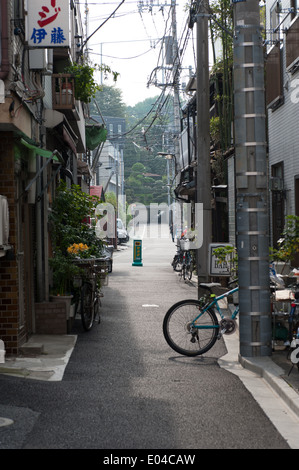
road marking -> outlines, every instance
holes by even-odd
[[[6,418],[4,418],[0,417],[0,427],[7,426],[13,424],[13,420]]]

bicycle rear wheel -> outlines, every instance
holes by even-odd
[[[82,287],[81,294],[81,319],[84,330],[88,331],[92,328],[94,321],[94,314],[93,291],[92,286],[91,284],[86,282]]]
[[[193,300],[183,300],[173,305],[167,312],[164,318],[163,325],[163,334],[169,346],[175,351],[180,354],[188,356],[193,356],[200,355],[208,351],[215,343],[218,335],[219,325],[216,315],[212,309],[208,309],[195,323],[200,328],[192,328],[192,323],[202,310],[201,302]]]

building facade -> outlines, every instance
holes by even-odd
[[[286,215],[299,215],[299,138],[298,127],[299,105],[299,17],[298,2],[294,0],[284,0],[280,1],[266,0],[266,42],[267,46],[266,65],[266,102],[268,117],[269,171],[271,230],[271,244],[275,247],[283,231]]]
[[[0,337],[4,342],[7,354],[17,354],[21,346],[36,329],[36,310],[43,303],[48,302],[51,279],[48,262],[51,252],[48,218],[56,187],[63,178],[68,184],[79,183],[87,190],[90,177],[88,162],[84,161],[86,153],[84,104],[75,98],[74,78],[64,72],[66,66],[79,60],[83,35],[79,6],[75,0],[44,1],[0,0],[1,37],[0,42],[0,194],[1,198],[0,233]]]

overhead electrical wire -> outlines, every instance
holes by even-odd
[[[82,51],[86,44],[93,35],[112,17],[125,1],[126,0],[122,0],[118,5],[116,9],[109,15],[109,17],[104,20],[103,23],[101,23],[99,27],[94,30],[86,39],[81,46],[80,50],[82,53]]]
[[[183,48],[179,47],[179,45],[178,44],[177,50],[177,54],[175,58],[173,58],[173,63],[175,64],[177,60],[179,61],[177,69],[176,69],[174,74],[173,81],[175,81],[179,72],[181,68],[181,64],[179,52],[180,51],[186,50],[186,48],[188,40],[190,34],[189,29],[187,29],[187,33],[185,33],[187,24],[187,21],[185,24],[184,30],[184,34],[187,34],[186,35],[183,44]],[[171,78],[169,74],[173,74],[173,67],[166,71],[168,79]],[[144,133],[145,135],[154,123],[157,117],[158,116],[155,116],[152,122]],[[165,32],[164,37],[166,36],[166,32],[167,30],[165,28]],[[181,42],[183,38],[183,35],[181,35]],[[170,13],[169,11],[168,19],[169,19]],[[166,77],[164,78],[166,78],[165,82],[168,82]],[[160,67],[156,67],[157,70]],[[167,24],[166,22],[166,26],[167,28]],[[166,99],[165,102],[167,102]],[[166,87],[166,83],[165,84]]]
[[[99,53],[90,52],[90,54],[95,55],[100,55],[101,57],[105,57],[120,60],[128,60],[135,59],[147,54],[152,51],[152,48],[138,55],[130,57],[116,57],[105,54]]]
[[[133,14],[137,14],[138,13],[134,10],[132,11],[130,11],[122,13],[115,14],[113,15],[113,19],[116,19]],[[91,20],[90,18],[89,23],[106,19],[106,16],[102,15],[100,16],[94,16]]]
[[[152,107],[146,115],[139,121],[128,131],[124,133],[119,135],[118,138],[120,138],[127,135],[133,131],[135,129],[153,112],[154,112],[154,108],[157,104],[161,98],[165,94],[165,90],[163,90],[158,98]],[[151,123],[147,128],[147,130],[144,134],[150,129],[157,118],[158,117],[158,113],[156,112],[154,117]],[[162,42],[159,57],[160,58],[161,53],[163,46],[163,40]],[[159,109],[163,109],[163,103],[162,106],[160,104]],[[169,20],[170,13],[170,11],[168,17]],[[166,101],[166,99],[164,99],[164,104]],[[167,22],[168,20],[166,22],[166,26],[167,26]],[[164,39],[165,35],[165,33],[163,37]],[[144,26],[144,21],[143,24]]]
[[[144,138],[157,119],[161,117],[161,112],[164,108],[166,114],[168,112],[170,105],[170,97],[171,89],[166,94],[166,85],[160,95],[146,115],[135,124],[131,129],[124,133],[119,135],[118,138],[121,138],[130,134],[147,119],[150,114],[154,112],[154,115],[146,130],[144,130],[143,135]],[[180,35],[180,46],[177,47],[177,57],[174,58],[174,64],[178,61],[178,65],[173,80],[175,80],[181,68],[182,58],[186,50],[188,41],[190,36],[190,30],[188,29],[186,34],[187,21],[184,26],[184,34]],[[171,36],[171,28],[168,24],[170,17],[171,9],[170,9],[166,20],[164,19],[165,26],[164,31],[164,35],[159,39],[160,45],[160,50],[158,55],[157,62],[159,64],[163,53],[164,39],[167,35],[168,31],[170,31],[169,36]],[[126,0],[123,0],[109,17],[86,39],[85,44],[115,13],[124,2]],[[121,60],[128,60],[137,58],[150,52],[151,49],[141,54],[136,56],[124,58],[116,57],[106,55],[104,56]],[[166,70],[165,77],[165,82],[171,83],[171,75],[173,75],[173,68],[170,70]],[[142,17],[142,14],[141,17],[146,34],[148,34]],[[90,2],[90,4],[99,4],[96,2]],[[115,3],[110,1],[109,5]],[[103,55],[96,53],[91,53],[97,55]],[[124,16],[126,13],[118,16]],[[156,27],[155,21],[154,23],[155,29]],[[134,2],[126,2],[129,3],[136,3]],[[164,11],[163,16],[164,18]]]

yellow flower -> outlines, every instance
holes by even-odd
[[[77,244],[78,243],[74,243],[66,249],[69,254],[76,255],[89,249],[89,247],[85,244],[81,243]]]

